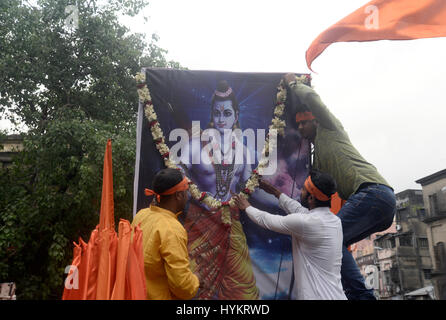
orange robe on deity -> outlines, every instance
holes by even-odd
[[[259,291],[256,284],[245,235],[240,220],[238,208],[231,208],[231,225],[225,225],[222,221],[222,210],[211,212],[191,202],[185,221],[184,226],[188,233],[188,248],[190,255],[192,271],[200,274],[201,288],[198,294],[197,299],[244,300],[250,300],[259,299]]]

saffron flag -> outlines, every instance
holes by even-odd
[[[339,42],[390,40],[406,40],[426,38],[442,37],[446,36],[446,0],[373,0],[341,20],[320,34],[312,43],[306,52],[306,59],[307,65],[310,71],[312,62],[332,43]]]
[[[117,237],[114,228],[114,212],[113,189],[112,160],[111,145],[111,141],[108,140],[104,157],[102,194],[99,227],[99,246],[100,253],[98,271],[96,300],[109,300],[111,295],[112,285],[113,279],[115,275],[116,255]]]
[[[142,241],[142,232],[139,227],[135,227],[132,242],[131,235],[132,230],[129,221],[121,219],[119,226],[119,239],[114,227],[113,177],[112,170],[112,161],[111,140],[108,140],[104,157],[103,182],[100,217],[98,226],[92,231],[88,244],[79,238],[79,244],[74,243],[73,261],[69,268],[62,299],[67,300],[137,300],[146,299],[146,287],[145,283]]]
[[[104,157],[103,174],[103,182],[102,191],[101,206],[100,217],[99,230],[100,232],[106,229],[114,229],[114,211],[113,188],[112,158],[111,140],[108,140]]]

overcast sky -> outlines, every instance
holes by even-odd
[[[444,97],[446,93],[446,65],[445,60],[446,38],[404,41],[385,41],[361,43],[337,43],[330,46],[313,62],[313,69],[319,74],[313,74],[313,85],[325,103],[342,123],[354,145],[365,158],[375,166],[397,192],[410,188],[421,189],[416,180],[446,168],[446,105]],[[285,0],[227,0],[223,1],[207,0],[152,0],[144,13],[148,21],[139,16],[126,21],[133,31],[147,33],[148,39],[153,32],[160,36],[159,45],[169,51],[168,57],[179,62],[190,70],[210,70],[244,72],[309,72],[305,62],[305,52],[310,44],[321,32],[366,3],[366,0],[311,0],[307,1]]]
[[[445,60],[446,38],[404,41],[385,41],[361,43],[333,43],[313,64],[313,85],[325,103],[343,124],[354,145],[365,158],[374,165],[393,187],[398,192],[408,189],[422,189],[416,180],[446,168],[446,80],[446,65]],[[168,56],[192,70],[214,70],[244,72],[309,72],[305,60],[305,52],[312,41],[323,31],[367,2],[363,0],[316,0],[306,1],[284,0],[267,1],[259,0],[227,0],[223,1],[207,0],[152,0],[145,13],[149,21],[143,25],[140,19],[132,19],[131,27],[148,34],[155,32],[160,36],[159,45],[169,51]]]

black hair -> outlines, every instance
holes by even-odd
[[[232,106],[237,113],[239,110],[239,105],[236,98],[234,91],[233,91],[226,97],[221,97],[217,95],[214,93],[211,100],[211,106],[213,110],[215,102],[216,101],[226,101],[230,100],[232,102]],[[227,81],[226,80],[222,80],[218,82],[217,86],[216,91],[223,93],[225,93],[230,87]]]
[[[227,97],[221,97],[215,94],[215,92],[212,96],[211,101],[211,109],[210,122],[208,126],[209,127],[214,127],[210,124],[214,122],[213,121],[214,106],[216,101],[231,101],[232,103],[232,109],[233,107],[235,113],[238,114],[239,112],[239,105],[234,92],[233,90]],[[230,87],[227,81],[226,80],[222,80],[218,82],[217,86],[216,91],[223,93],[225,93]],[[238,119],[236,124],[238,128]]]
[[[331,197],[336,191],[337,187],[336,182],[331,175],[322,172],[315,169],[312,169],[310,173],[311,179],[314,185],[323,193],[329,197]],[[326,201],[321,201],[317,199],[315,199],[317,207],[326,206],[330,207],[331,206],[331,202],[330,200]]]
[[[181,171],[176,169],[171,168],[167,168],[159,171],[155,176],[152,183],[153,189],[155,192],[159,194],[173,187],[179,183],[183,180],[183,177]]]

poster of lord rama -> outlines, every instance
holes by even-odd
[[[135,172],[135,189],[134,214],[152,203],[154,197],[145,195],[144,188],[152,188],[152,180],[157,171],[166,167],[163,157],[167,157],[199,188],[201,196],[199,200],[191,196],[184,211],[178,217],[188,233],[188,247],[192,272],[199,274],[202,288],[195,299],[293,299],[294,276],[290,237],[258,227],[244,213],[234,206],[228,206],[226,219],[222,210],[211,208],[202,200],[204,196],[227,204],[232,195],[241,191],[261,159],[264,146],[274,114],[278,86],[283,75],[278,73],[245,73],[143,68],[144,84],[150,91],[150,102],[156,115],[156,121],[151,121],[140,101],[137,130],[137,148]],[[262,174],[262,178],[270,182],[289,196],[298,200],[300,196],[300,190],[308,173],[309,155],[309,143],[300,137],[293,123],[292,112],[285,112],[283,118],[286,123],[284,134],[277,134],[277,148],[271,151],[269,164]],[[275,214],[285,215],[274,196],[258,188],[248,196],[250,203],[257,208]],[[154,139],[152,126],[156,122],[162,130],[163,138]],[[161,141],[169,147],[169,153],[162,154],[157,146]]]

